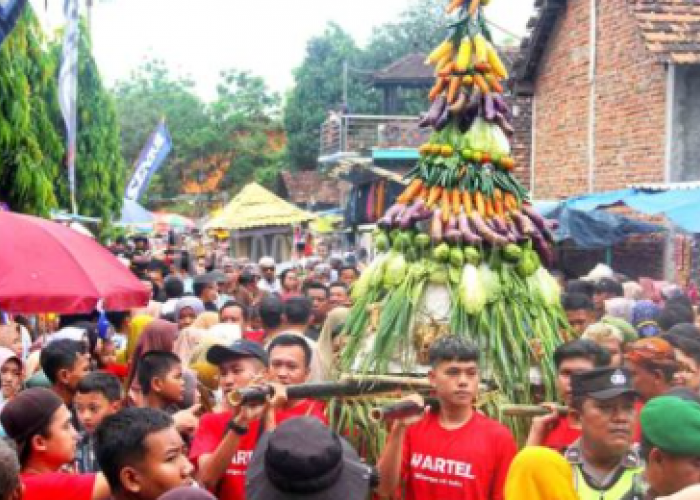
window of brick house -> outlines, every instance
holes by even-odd
[[[671,156],[671,181],[675,182],[690,181],[700,181],[700,65],[681,65],[675,67],[675,79],[673,113]]]

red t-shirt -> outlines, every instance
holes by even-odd
[[[248,330],[243,333],[243,338],[260,344],[264,343],[265,334],[265,330]]]
[[[637,444],[641,443],[641,437],[642,435],[640,418],[641,412],[645,404],[642,400],[637,400],[634,405],[635,413],[635,424],[633,434],[633,443]]]
[[[403,447],[402,476],[406,484],[406,500],[504,500],[504,485],[510,464],[517,451],[515,442],[509,430],[501,424],[475,412],[469,422],[456,430],[446,430],[440,425],[437,413],[429,413],[424,419],[407,430]]]
[[[581,430],[571,427],[567,415],[560,415],[555,425],[545,438],[542,444],[544,446],[555,450],[559,452],[563,452],[581,436]]]
[[[261,432],[259,421],[253,421],[249,426],[248,432],[240,438],[239,446],[220,483],[217,491],[213,492],[219,500],[243,500],[245,496],[245,477],[247,469]],[[190,459],[195,466],[199,466],[199,460],[202,455],[211,454],[216,450],[225,434],[227,426],[233,416],[232,412],[205,414],[201,419],[190,452]],[[320,419],[324,424],[328,423],[324,413],[325,408],[324,404],[317,401],[303,400],[293,407],[285,410],[276,410],[275,418],[277,425],[290,418],[308,415]]]
[[[96,478],[96,474],[71,474],[55,472],[56,473],[46,473],[36,474],[24,473],[20,476],[25,489],[22,499],[24,500],[69,499],[74,500],[91,500],[93,493]]]

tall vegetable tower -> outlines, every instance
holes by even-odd
[[[489,0],[452,0],[446,12],[455,18],[444,41],[425,60],[435,67],[435,84],[429,95],[430,109],[421,119],[420,126],[435,129],[429,141],[420,147],[421,159],[408,175],[409,185],[381,220],[374,240],[379,253],[352,290],[355,303],[345,328],[349,340],[342,355],[343,370],[378,374],[419,372],[425,370],[427,349],[434,340],[450,332],[470,339],[481,348],[485,379],[490,381],[500,402],[527,403],[533,401],[532,367],[538,367],[546,397],[553,399],[553,352],[560,339],[559,332],[566,324],[559,301],[559,288],[545,266],[552,265],[552,237],[546,224],[529,203],[528,193],[513,175],[515,167],[509,140],[513,133],[511,111],[503,96],[507,72],[495,48],[483,14]]]

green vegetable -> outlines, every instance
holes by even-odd
[[[375,246],[378,252],[385,252],[389,249],[390,243],[389,239],[385,233],[381,233],[376,236],[375,241]]]
[[[481,254],[478,249],[474,247],[469,246],[464,248],[464,256],[465,260],[468,264],[472,264],[474,266],[478,266],[481,261]]]
[[[519,246],[512,243],[507,245],[503,249],[503,256],[507,261],[515,263],[519,261],[522,257],[523,253]]]
[[[429,247],[431,243],[430,236],[424,233],[418,233],[414,238],[414,243],[416,247],[422,250],[424,250]]]
[[[440,262],[447,262],[450,258],[450,253],[451,251],[449,245],[446,243],[442,243],[433,250],[433,255],[434,259]]]
[[[450,264],[455,267],[459,269],[460,271],[464,264],[465,259],[462,251],[457,247],[453,247],[450,251]]]
[[[478,315],[483,309],[486,303],[487,297],[482,283],[480,279],[480,274],[476,267],[471,264],[467,264],[463,270],[459,290],[459,294],[462,306],[469,315]]]
[[[399,285],[403,282],[406,276],[408,268],[408,265],[403,254],[396,252],[392,252],[386,264],[386,268],[384,274],[382,283],[386,289],[390,289]]]

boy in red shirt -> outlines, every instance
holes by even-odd
[[[589,340],[575,340],[559,346],[554,352],[554,360],[557,371],[557,390],[561,401],[567,406],[571,407],[571,376],[580,373],[596,368],[600,368],[609,366],[611,359],[609,352],[604,348]],[[551,403],[543,405],[553,410],[548,415],[534,418],[527,441],[527,446],[544,446],[562,453],[581,436],[581,424],[572,414],[564,415],[559,415],[555,408],[556,404]]]
[[[106,418],[95,433],[95,451],[99,465],[111,487],[113,500],[157,500],[160,496],[173,489],[183,486],[191,486],[195,483],[192,478],[193,468],[185,453],[185,443],[177,430],[171,416],[160,410],[149,408],[132,408],[122,410]]]
[[[474,407],[479,385],[479,351],[464,339],[454,336],[447,336],[436,341],[431,347],[429,353],[431,368],[429,378],[439,401],[439,409],[420,416],[399,419],[394,422],[378,464],[380,478],[379,493],[385,496],[394,494],[403,481],[407,500],[504,500],[504,484],[510,464],[516,452],[515,441],[507,428],[477,412]]]
[[[107,500],[110,496],[110,490],[104,477],[100,474],[68,474],[60,471],[74,462],[78,435],[71,422],[71,414],[59,396],[52,391],[44,388],[34,388],[23,391],[5,405],[0,416],[0,420],[9,437],[15,441],[20,458],[21,470],[21,480],[24,487],[24,500],[68,499],[75,500]]]

